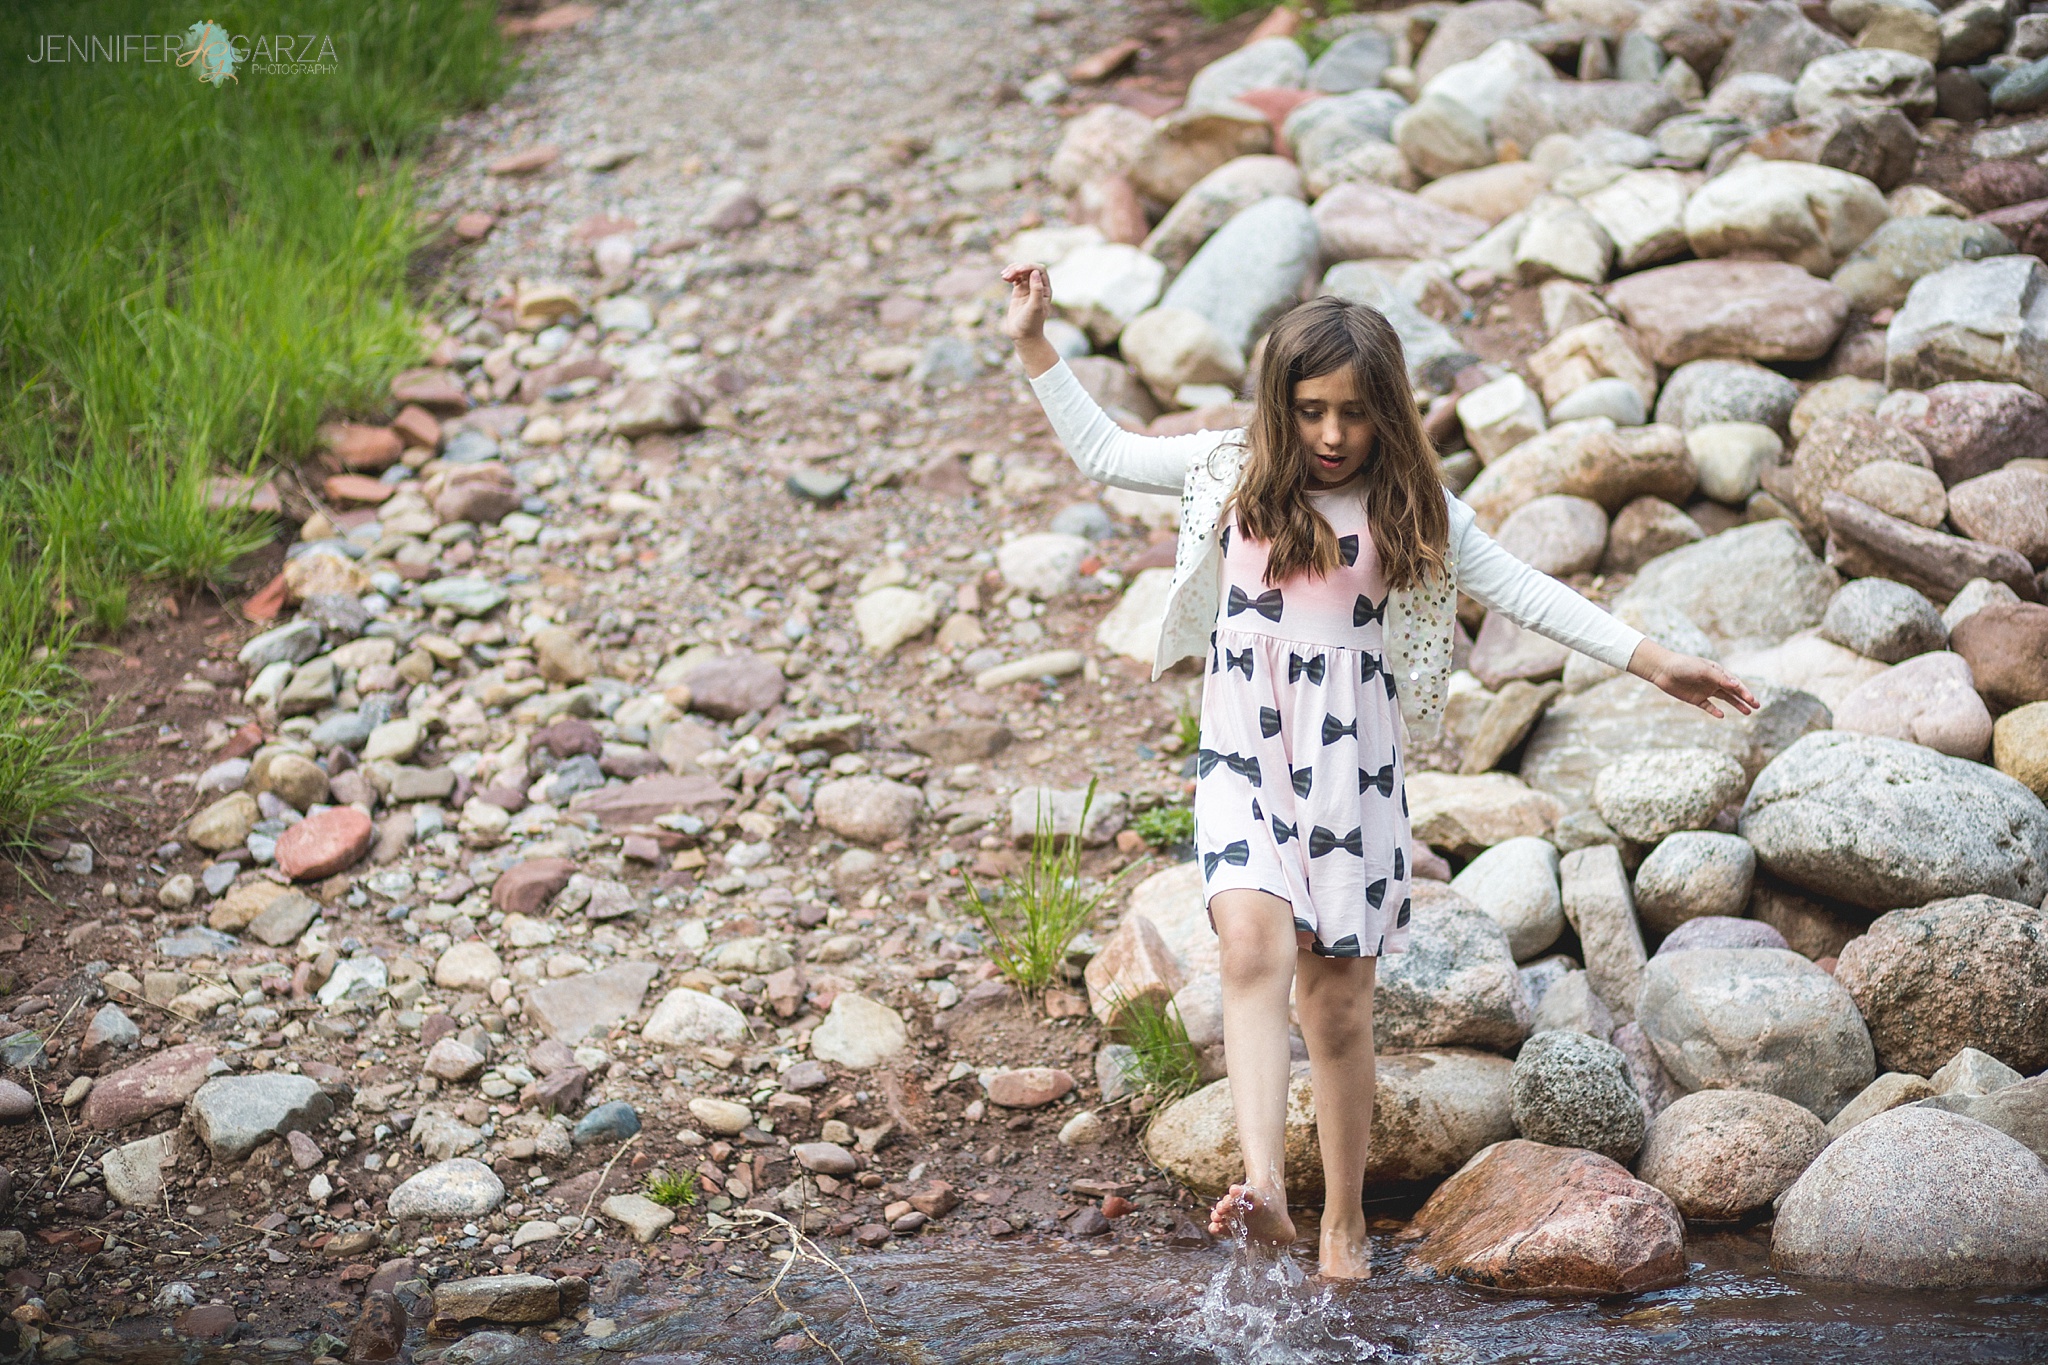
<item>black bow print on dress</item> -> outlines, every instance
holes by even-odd
[[[1300,834],[1298,825],[1290,825],[1275,816],[1271,821],[1272,830],[1276,847],[1283,845],[1290,840],[1299,838]]]
[[[1326,746],[1343,737],[1357,738],[1357,721],[1342,722],[1332,715],[1326,715],[1323,720],[1321,730],[1322,743]]]
[[[1373,604],[1368,595],[1359,594],[1354,605],[1354,627],[1360,627],[1376,622],[1384,625],[1386,607],[1390,599],[1384,598],[1377,604]]]
[[[1203,858],[1205,878],[1212,876],[1219,864],[1226,864],[1241,867],[1249,863],[1250,849],[1247,841],[1239,840],[1226,845],[1220,852],[1205,854]]]
[[[1370,790],[1377,788],[1383,796],[1390,797],[1394,794],[1395,778],[1395,763],[1389,762],[1376,774],[1369,773],[1364,769],[1359,770],[1359,794],[1363,794]]]
[[[1221,550],[1227,557],[1232,533],[1232,526],[1226,523],[1219,536]]]
[[[1260,709],[1260,729],[1263,737],[1271,738],[1279,734],[1281,727],[1281,718],[1279,710],[1273,707],[1263,706]]]
[[[1248,682],[1252,679],[1254,652],[1250,647],[1240,652],[1224,651],[1224,662],[1223,667],[1225,671],[1240,670]]]
[[[1398,846],[1395,851],[1394,866],[1394,876],[1396,880],[1405,876],[1405,860],[1403,851]]]
[[[1363,857],[1362,838],[1362,828],[1354,828],[1348,835],[1340,836],[1322,826],[1316,826],[1311,829],[1308,839],[1308,847],[1311,858],[1320,857],[1340,849],[1359,857]]]
[[[1325,656],[1318,655],[1305,659],[1298,655],[1290,655],[1288,673],[1288,683],[1293,683],[1306,675],[1312,684],[1322,685],[1326,674],[1327,661]]]
[[[1338,541],[1339,555],[1341,564],[1347,567],[1354,566],[1359,558],[1360,540],[1356,534],[1340,537]]]
[[[1199,777],[1206,777],[1219,764],[1246,778],[1252,787],[1257,788],[1262,785],[1259,759],[1255,756],[1243,756],[1233,753],[1227,754],[1208,749],[1199,749],[1197,756],[1197,772]]]
[[[1397,914],[1396,921],[1396,927],[1404,927],[1409,924],[1411,918],[1412,900],[1405,898]]]
[[[1383,878],[1375,881],[1368,886],[1366,895],[1369,903],[1374,909],[1380,908],[1383,903],[1389,883],[1388,879]]]
[[[1255,796],[1251,803],[1251,813],[1253,821],[1262,821],[1264,817],[1259,801]],[[1397,876],[1399,851],[1397,848]]]
[[[1386,669],[1383,656],[1361,655],[1361,684],[1369,682],[1376,676],[1382,679],[1388,700],[1393,700],[1396,694],[1396,681],[1391,672]]]
[[[1255,598],[1250,597],[1239,587],[1233,586],[1229,589],[1227,601],[1227,615],[1234,616],[1249,610],[1255,612],[1273,623],[1282,620],[1284,605],[1281,589],[1269,589]]]
[[[1292,786],[1297,796],[1304,799],[1309,795],[1313,781],[1313,767],[1305,767],[1298,769],[1290,768],[1290,777]]]

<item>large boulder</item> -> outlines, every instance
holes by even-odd
[[[1650,959],[1636,1005],[1637,1019],[1670,1073],[1684,1089],[1754,1089],[1776,1094],[1805,1106],[1826,1121],[1876,1076],[1870,1036],[1847,989],[1799,953],[1771,948],[1693,949]]]
[[[1414,882],[1409,948],[1383,960],[1379,973],[1373,1020],[1376,1046],[1385,1049],[1467,1046],[1506,1052],[1515,1049],[1528,1035],[1533,1015],[1504,931],[1484,912],[1442,883]]]
[[[1842,289],[1858,312],[1870,313],[1903,304],[1912,285],[1921,278],[1956,263],[2012,254],[2013,243],[1990,224],[1943,217],[1895,218],[1883,224],[1854,251],[1833,274],[1832,283]]]
[[[1931,458],[1912,436],[1864,411],[1846,411],[1826,414],[1812,422],[1794,450],[1791,462],[1791,502],[1806,524],[1816,526],[1823,521],[1825,494],[1840,487],[1860,468],[1873,462],[1888,461],[1929,468]]]
[[[1424,176],[1435,177],[1491,163],[1496,160],[1492,127],[1507,99],[1517,88],[1533,83],[1554,83],[1558,76],[1548,62],[1525,43],[1502,39],[1471,59],[1452,64],[1426,81],[1414,104],[1393,123],[1393,139],[1405,158]]]
[[[1272,153],[1274,140],[1271,122],[1257,110],[1237,102],[1225,102],[1203,108],[1186,108],[1154,121],[1126,171],[1137,192],[1160,203],[1173,203],[1208,174],[1239,156]]]
[[[1922,1097],[1918,1102],[1924,1107],[1962,1115],[1988,1125],[2016,1139],[2037,1155],[2048,1161],[2048,1075],[2041,1075],[1980,1094],[1954,1092]]]
[[[2048,914],[2022,903],[1974,893],[1882,915],[1842,950],[1836,974],[1865,1017],[1880,1063],[1891,1070],[1930,1076],[1962,1047],[1976,1048],[2026,1075],[2048,1068]]]
[[[1845,49],[1847,44],[1805,18],[1798,6],[1786,0],[1773,0],[1757,8],[1738,29],[1712,74],[1712,84],[1717,86],[1736,75],[1757,72],[1773,75],[1788,82],[1796,82],[1810,63]]]
[[[1634,888],[1637,907],[1646,928],[1669,935],[1685,924],[1704,918],[1739,917],[1748,903],[1755,865],[1754,850],[1739,836],[1700,830],[1673,833],[1659,842],[1637,869]]]
[[[1206,318],[1226,342],[1245,352],[1270,323],[1299,300],[1302,283],[1316,267],[1319,250],[1318,229],[1309,209],[1296,198],[1281,195],[1265,198],[1238,213],[1202,247],[1166,291],[1160,306],[1187,310]]]
[[[1462,494],[1484,529],[1497,528],[1514,510],[1539,497],[1557,495],[1582,496],[1614,512],[1639,497],[1652,496],[1679,503],[1690,497],[1698,477],[1682,432],[1659,424],[1617,429],[1612,419],[1602,416],[1562,423],[1526,440],[1488,464]]]
[[[1374,263],[1361,260],[1334,264],[1324,275],[1321,292],[1371,306],[1382,313],[1399,336],[1411,383],[1420,388],[1443,392],[1452,386],[1458,373],[1479,360],[1448,328],[1416,307]]]
[[[1548,949],[1561,935],[1565,926],[1559,884],[1559,852],[1553,844],[1538,836],[1519,836],[1494,845],[1478,855],[1451,881],[1451,888],[1493,918],[1506,933],[1511,953],[1517,962],[1526,962]]]
[[[1733,40],[1760,7],[1755,0],[1657,0],[1642,11],[1634,27],[1667,54],[1685,61],[1700,77],[1712,77]]]
[[[1846,583],[1829,604],[1820,628],[1823,637],[1856,653],[1887,664],[1898,663],[1946,645],[1948,632],[1939,611],[1925,596],[1904,585],[1880,578],[1865,578]]]
[[[1770,1205],[1797,1180],[1829,1142],[1828,1129],[1809,1109],[1777,1095],[1744,1089],[1714,1089],[1681,1096],[1652,1120],[1635,1166],[1638,1177],[1662,1190],[1688,1219],[1732,1223]]]
[[[2036,257],[2011,255],[1953,265],[1915,281],[1887,330],[1885,383],[1891,389],[1921,389],[1951,381],[1989,381],[2022,384],[2038,393],[2048,391],[2048,268]]]
[[[2014,459],[2048,449],[2048,399],[2017,383],[1963,381],[1937,384],[1925,391],[1905,390],[1889,393],[1878,409],[1881,418],[1912,435],[1928,451],[1935,471],[1949,487],[2002,468]]]
[[[1510,34],[1540,26],[1546,17],[1540,8],[1520,0],[1476,0],[1445,11],[1414,60],[1417,80],[1428,83],[1450,66],[1473,59]]]
[[[1854,688],[1833,707],[1836,730],[1874,735],[1918,743],[1943,754],[1975,761],[1982,759],[1992,740],[1993,722],[1973,677],[1971,666],[1960,654],[1938,649],[1904,661]]]
[[[1821,510],[1827,533],[1827,562],[1851,576],[1884,575],[1925,593],[1933,600],[1949,600],[1976,578],[2004,584],[2018,596],[2033,596],[2038,590],[2029,562],[2018,552],[1931,530],[1883,512],[1837,488],[1822,495]]]
[[[1689,250],[1684,224],[1684,210],[1693,188],[1688,177],[1679,171],[1662,168],[1629,171],[1602,188],[1580,197],[1580,203],[1613,243],[1617,270],[1636,270],[1681,256]]]
[[[1304,197],[1300,167],[1283,156],[1254,155],[1236,158],[1204,176],[1161,218],[1141,248],[1174,270],[1183,267],[1216,231],[1245,209],[1271,196]]]
[[[1837,574],[1815,557],[1795,527],[1780,519],[1739,527],[1658,557],[1642,567],[1630,585],[1614,600],[1617,611],[1634,604],[1655,604],[1680,611],[1725,652],[1770,647],[1801,630],[1820,624],[1841,580]]]
[[[1523,148],[1532,148],[1544,138],[1559,133],[1576,136],[1603,129],[1617,129],[1637,135],[1648,135],[1662,122],[1683,112],[1682,103],[1654,81],[1601,80],[1535,81],[1519,84],[1503,98],[1492,122],[1496,132],[1510,135]]]
[[[1666,1195],[1629,1175],[1625,1167],[1596,1153],[1516,1139],[1488,1146],[1441,1186],[1417,1214],[1404,1235],[1423,1239],[1410,1251],[1410,1260],[1450,1277],[1497,1290],[1555,1295],[1632,1293],[1679,1283],[1686,1274],[1683,1220]]]
[[[1990,768],[1894,739],[1826,731],[1800,738],[1759,773],[1745,803],[1740,829],[1768,870],[1794,885],[1872,910],[1890,910],[1978,892],[2035,905],[2048,895],[2048,808],[2020,783]]]
[[[1621,674],[1578,693],[1558,697],[1539,720],[1523,748],[1521,778],[1531,787],[1558,797],[1569,810],[1591,807],[1598,774],[1619,758],[1633,752],[1707,748],[1717,750],[1751,767],[1755,742],[1747,719],[1729,715],[1717,720],[1632,675]]]
[[[1514,1125],[1522,1137],[1556,1146],[1586,1148],[1625,1164],[1634,1157],[1644,1137],[1645,1114],[1625,1057],[1611,1044],[1581,1032],[1556,1029],[1534,1034],[1517,1054],[1511,1076]]]
[[[1641,843],[1654,843],[1680,831],[1705,829],[1722,809],[1740,800],[1748,784],[1742,763],[1713,748],[1628,754],[1600,771],[1595,780],[1594,806],[1611,828]]]
[[[1826,280],[1818,279],[1800,267],[1780,261],[1703,260],[1658,267],[1627,276],[1609,288],[1607,301],[1641,336],[1652,359],[1666,368],[1709,357],[1738,358],[1769,362],[1819,359],[1832,348],[1848,317],[1848,297]]]
[[[1834,168],[1799,162],[1755,162],[1737,165],[1704,185],[1687,203],[1684,219],[1686,235],[1695,253],[1704,258],[1743,254],[1768,256],[1792,263],[1820,276],[1831,275],[1889,216],[1881,191],[1867,179]]]
[[[1895,109],[1915,120],[1931,117],[1935,108],[1934,67],[1930,60],[1902,51],[1880,47],[1866,47],[1817,58],[1805,67],[1794,86],[1794,109],[1802,117],[1811,117],[1839,107]]]
[[[1235,388],[1245,375],[1246,361],[1242,352],[1230,344],[1205,317],[1186,309],[1157,307],[1140,314],[1124,329],[1118,344],[1124,359],[1156,395],[1170,401],[1182,386],[1192,384],[1220,384]]]
[[[1772,1233],[1771,1262],[1779,1272],[1900,1288],[1945,1289],[1992,1287],[2034,1288],[2048,1283],[2048,1165],[2014,1138],[1972,1119],[1910,1104],[1878,1115],[1848,1131],[1819,1156],[1779,1202]]]
[[[1976,689],[1991,703],[2002,708],[2017,708],[2048,699],[2048,606],[2032,603],[1993,602],[1958,623],[1951,638],[1956,653],[1968,662]]]
[[[1489,227],[1483,219],[1441,208],[1414,195],[1382,185],[1352,181],[1333,188],[1316,202],[1313,211],[1324,258],[1333,261],[1376,258],[1426,258],[1449,254],[1475,242]]]
[[[1070,320],[1085,330],[1098,344],[1112,343],[1128,324],[1158,301],[1165,276],[1164,264],[1136,247],[1121,243],[1106,242],[1080,247],[1055,264],[1048,270],[1054,305]]]

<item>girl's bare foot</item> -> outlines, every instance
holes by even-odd
[[[1212,1209],[1209,1225],[1210,1234],[1218,1236],[1243,1234],[1252,1242],[1276,1246],[1288,1246],[1295,1240],[1296,1232],[1283,1198],[1272,1197],[1246,1184],[1234,1184]]]
[[[1332,1226],[1326,1226],[1320,1235],[1319,1276],[1327,1280],[1362,1281],[1372,1276],[1370,1239],[1362,1230],[1353,1234]]]

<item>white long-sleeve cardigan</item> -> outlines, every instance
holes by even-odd
[[[1203,656],[1218,615],[1222,563],[1216,536],[1222,509],[1241,472],[1248,451],[1242,429],[1153,438],[1127,432],[1106,415],[1062,360],[1031,382],[1058,437],[1080,470],[1097,481],[1137,491],[1181,495],[1181,513],[1174,574],[1154,666],[1154,678],[1182,658]],[[1389,669],[1397,683],[1401,712],[1412,739],[1426,743],[1440,722],[1451,665],[1457,591],[1537,633],[1624,670],[1644,635],[1599,609],[1565,585],[1517,560],[1477,527],[1473,510],[1446,491],[1449,516],[1448,573],[1392,593],[1385,622]]]

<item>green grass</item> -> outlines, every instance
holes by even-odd
[[[670,1172],[661,1171],[653,1174],[647,1182],[647,1197],[664,1207],[675,1208],[697,1204],[699,1177],[695,1171]]]
[[[0,12],[0,655],[0,845],[21,845],[94,782],[98,718],[80,714],[66,658],[77,643],[127,626],[134,582],[227,589],[238,561],[275,534],[269,519],[211,503],[211,478],[307,455],[320,422],[335,415],[382,416],[390,375],[418,359],[419,341],[406,272],[423,239],[412,180],[413,157],[449,113],[490,101],[510,74],[492,5],[474,0],[229,0],[201,13],[173,0],[31,0]],[[46,35],[181,34],[201,16],[236,34],[306,34],[332,39],[336,72],[294,75],[244,70],[217,89],[171,61],[29,62]]]
[[[1133,1049],[1134,1080],[1139,1090],[1165,1100],[1177,1099],[1199,1088],[1199,1054],[1192,1044],[1177,1009],[1169,1002],[1163,1004],[1149,995],[1120,1001],[1116,1014],[1119,1040]]]
[[[1184,754],[1193,754],[1200,746],[1200,719],[1198,713],[1182,710],[1177,713],[1175,723],[1177,736],[1180,742],[1180,752]]]
[[[1099,885],[1085,882],[1080,875],[1081,840],[1060,838],[1052,830],[1049,810],[1041,804],[1030,853],[1022,869],[1007,876],[988,898],[962,873],[971,904],[990,935],[989,957],[1002,976],[1029,994],[1041,993],[1058,978],[1071,943],[1121,881],[1123,873]],[[1082,810],[1079,828],[1085,829],[1097,785],[1091,780]]]
[[[1194,817],[1190,806],[1169,805],[1155,808],[1140,815],[1131,822],[1131,828],[1152,847],[1159,848],[1188,843],[1193,839],[1195,830]]]
[[[1193,6],[1208,22],[1221,24],[1251,11],[1271,8],[1270,0],[1193,0]]]

